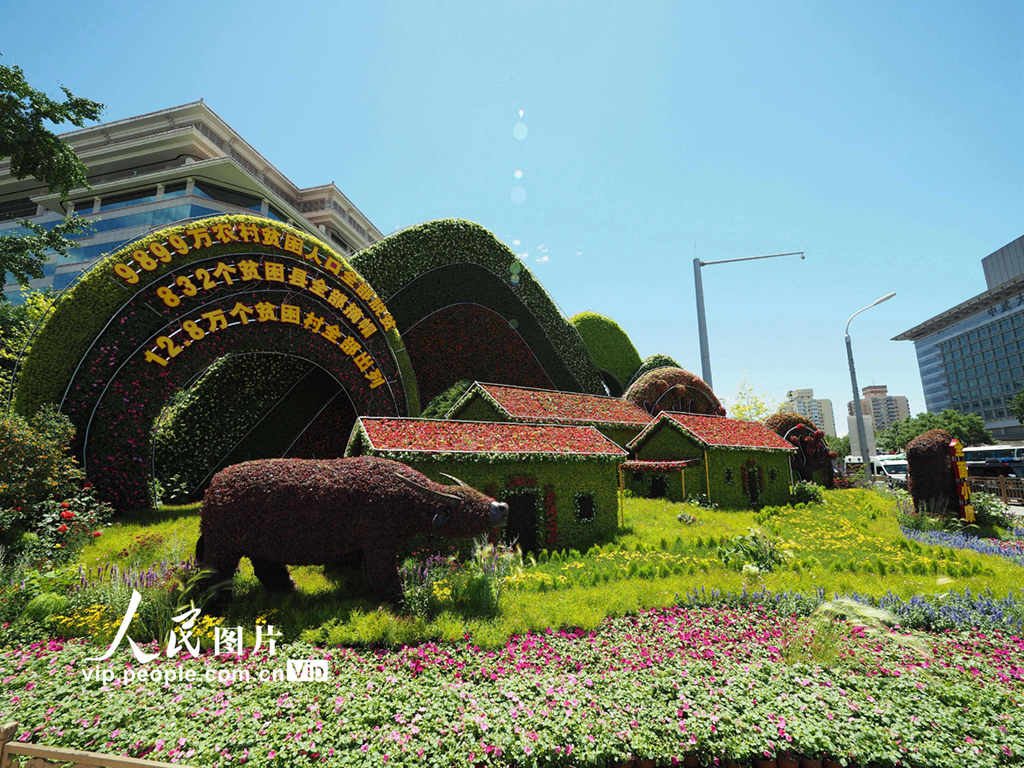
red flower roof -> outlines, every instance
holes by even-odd
[[[621,398],[477,382],[474,387],[483,391],[509,419],[584,424],[620,424],[641,427],[650,422],[650,415],[643,409]]]
[[[708,446],[745,448],[750,449],[795,451],[795,447],[766,426],[758,422],[742,421],[719,416],[673,412],[663,412],[639,435],[627,446],[634,449],[657,426],[667,419],[700,442]]]
[[[626,456],[626,452],[591,426],[542,425],[379,417],[361,417],[359,423],[374,450],[438,453],[485,453]]]

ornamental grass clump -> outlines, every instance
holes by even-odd
[[[519,550],[502,544],[493,544],[484,538],[474,540],[472,555],[465,564],[460,564],[455,556],[431,554],[423,560],[411,557],[404,561],[400,569],[402,584],[402,608],[412,616],[419,618],[433,618],[445,611],[456,611],[462,615],[476,617],[489,617],[497,615],[500,597],[508,579],[521,571],[523,563]]]

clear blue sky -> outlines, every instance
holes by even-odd
[[[985,288],[979,259],[1023,233],[1023,5],[1016,3],[508,3],[215,2],[179,8],[171,3],[68,3],[45,10],[31,3],[8,3],[4,11],[3,63],[20,65],[35,86],[55,91],[58,83],[107,104],[103,119],[117,119],[201,98],[300,186],[334,181],[385,233],[440,216],[477,220],[521,254],[567,315],[589,309],[607,314],[626,328],[642,355],[663,351],[699,373],[691,261],[805,249],[807,257],[706,268],[705,278],[715,390],[728,399],[745,377],[758,392],[780,400],[788,388],[808,387],[833,400],[842,434],[850,389],[841,330],[849,313],[892,289],[897,297],[855,319],[852,332],[861,385],[887,383],[892,393],[909,395],[912,412],[925,410],[913,346],[889,338]],[[522,141],[513,136],[520,109],[528,132]]]

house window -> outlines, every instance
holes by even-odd
[[[770,468],[768,473],[769,481],[774,483],[777,478],[777,470],[774,468]]]
[[[724,471],[724,480],[726,484],[733,484],[733,470],[730,468],[726,468]]]
[[[576,520],[580,522],[589,522],[594,520],[596,511],[595,506],[594,497],[592,493],[577,493],[575,496],[575,512]]]

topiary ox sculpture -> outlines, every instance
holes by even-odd
[[[423,534],[458,537],[482,534],[504,523],[509,507],[457,480],[454,486],[437,483],[404,464],[386,459],[368,456],[326,460],[271,459],[245,462],[225,468],[214,476],[204,497],[196,559],[200,567],[214,570],[206,585],[231,579],[242,556],[250,557],[257,578],[268,590],[285,591],[294,588],[286,565],[334,565],[362,553],[369,584],[378,598],[395,599],[401,595],[397,558],[406,539]],[[213,610],[222,608],[227,594],[221,593]]]

